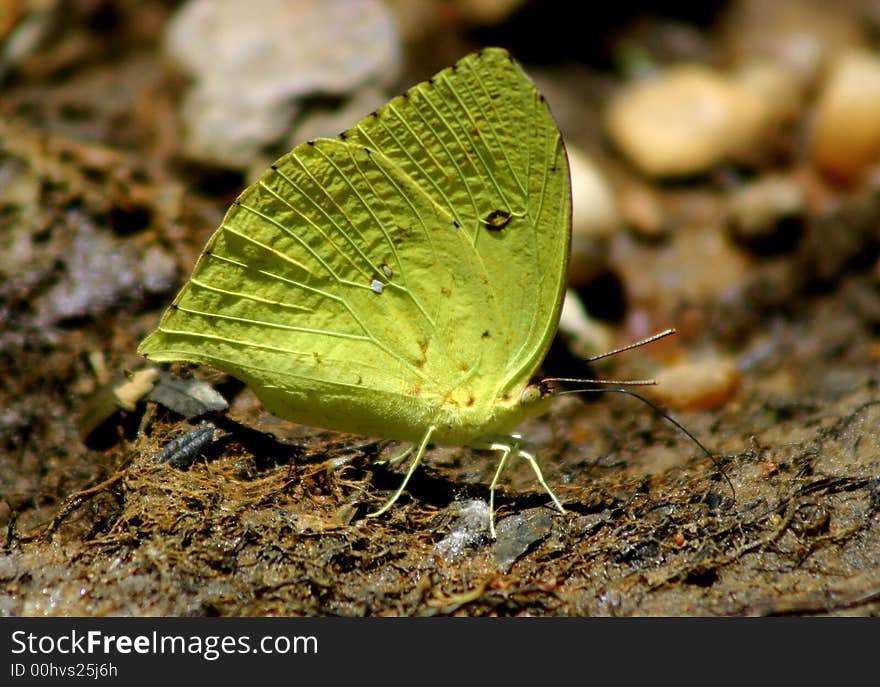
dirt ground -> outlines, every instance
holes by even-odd
[[[880,398],[877,385],[880,350],[880,193],[876,184],[841,190],[819,185],[796,145],[787,139],[772,169],[808,182],[817,197],[773,249],[737,244],[732,250],[745,267],[725,291],[664,287],[667,276],[700,270],[680,263],[694,213],[718,213],[712,231],[726,237],[723,209],[732,189],[765,169],[725,168],[695,179],[652,185],[668,203],[678,238],[625,235],[602,277],[580,286],[582,298],[598,308],[619,344],[633,339],[633,312],[680,331],[675,340],[620,355],[597,372],[615,378],[638,377],[709,350],[735,361],[738,387],[704,409],[674,409],[672,414],[714,452],[711,461],[683,434],[644,405],[618,394],[559,397],[548,415],[521,428],[537,444],[544,475],[569,512],[557,514],[526,463],[511,463],[496,494],[498,540],[490,542],[485,529],[488,489],[498,456],[463,448],[432,448],[401,500],[383,518],[365,518],[395,490],[406,468],[376,462],[400,450],[395,442],[331,433],[285,422],[264,413],[250,390],[219,373],[180,364],[167,369],[178,378],[206,380],[229,401],[229,408],[185,415],[149,395],[157,374],[135,351],[187,276],[207,238],[245,181],[243,174],[182,159],[176,107],[185,82],[160,57],[159,38],[175,2],[59,2],[43,40],[13,63],[6,51],[0,105],[0,376],[0,614],[16,616],[293,616],[876,615],[880,610]],[[431,51],[409,47],[403,87],[487,42],[519,44],[512,23],[479,29],[447,18]],[[613,77],[609,62],[593,61],[585,85],[606,84],[580,96],[588,123]],[[540,83],[571,83],[573,50],[536,67]],[[564,112],[558,117],[564,134],[592,151],[602,146],[584,139],[592,128]],[[560,341],[544,368],[589,375]],[[1,18],[4,39],[36,11],[23,1]],[[640,14],[638,28],[667,26],[664,20]],[[699,34],[711,45],[715,27],[702,23]],[[629,26],[630,17],[615,17],[613,28]]]

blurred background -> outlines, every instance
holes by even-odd
[[[877,395],[880,316],[880,1],[863,0],[829,3],[810,0],[642,3],[623,1],[585,9],[557,0],[277,0],[219,1],[3,0],[0,4],[0,521],[16,561],[0,571],[11,592],[0,598],[0,613],[37,613],[50,601],[22,583],[23,571],[70,561],[24,544],[66,526],[64,544],[78,551],[96,539],[120,547],[121,514],[141,507],[127,470],[198,419],[160,408],[149,446],[143,443],[144,414],[155,371],[131,386],[132,372],[146,369],[135,350],[183,282],[230,202],[274,160],[302,141],[339,133],[401,91],[481,47],[495,45],[510,49],[544,94],[565,138],[572,169],[574,216],[570,287],[557,342],[545,365],[546,373],[658,379],[660,385],[645,392],[676,413],[726,461],[744,503],[761,503],[784,520],[808,477],[835,475],[840,489],[811,487],[814,498],[866,492],[848,516],[824,517],[841,505],[823,501],[811,533],[827,538],[873,518],[880,453],[869,416]],[[644,409],[616,398],[601,409],[562,402],[534,434],[559,452],[557,467],[544,467],[549,482],[566,485],[585,518],[626,502],[636,482],[681,466],[698,451]],[[234,397],[232,413],[260,431],[290,437],[279,463],[331,450],[324,434],[315,439],[266,419],[246,393],[209,372],[206,377]],[[671,326],[679,335],[587,369],[582,359]],[[489,482],[493,463],[474,469],[457,454],[439,454],[453,481]],[[575,496],[621,459],[620,484],[600,497]],[[841,564],[841,580],[878,564],[877,543],[860,542],[861,557]],[[124,608],[120,601],[89,606],[72,592],[54,607],[82,614]],[[608,612],[608,607],[575,594],[549,612]],[[241,445],[229,469],[239,477],[270,474],[275,465],[255,462],[240,474]],[[125,545],[171,531],[155,523],[155,530],[129,533]],[[534,487],[527,472],[512,478],[511,494]],[[70,495],[104,484],[75,507]],[[737,613],[757,601],[750,597],[739,605],[712,607]],[[100,567],[100,557],[88,558],[83,580]],[[687,528],[679,521],[668,536],[676,543]],[[636,565],[624,556],[608,567]]]

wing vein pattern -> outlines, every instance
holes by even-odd
[[[140,350],[155,360],[185,360],[215,366],[249,383],[269,410],[308,424],[406,439],[421,436],[442,406],[482,409],[484,417],[499,400],[512,398],[529,379],[547,352],[559,313],[569,246],[570,202],[567,161],[561,137],[542,97],[505,50],[488,49],[467,57],[395,99],[335,139],[320,139],[295,147],[239,196],[206,246],[189,280]]]

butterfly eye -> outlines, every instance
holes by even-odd
[[[528,406],[540,401],[544,396],[539,386],[534,384],[530,384],[524,388],[521,397],[521,405]]]

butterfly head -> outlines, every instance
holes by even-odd
[[[538,415],[544,412],[549,408],[550,402],[555,393],[551,385],[540,379],[533,379],[523,390],[520,397],[520,404],[524,411],[529,415]]]

